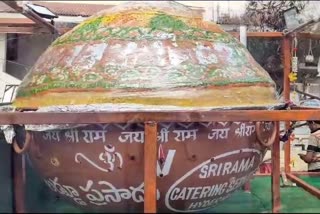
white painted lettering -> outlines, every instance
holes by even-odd
[[[216,172],[215,172],[217,168],[217,164],[211,164],[209,168],[208,174],[208,178],[210,176],[216,176]]]
[[[193,192],[191,199],[194,200],[198,199],[199,196],[201,192],[201,189],[204,187],[196,187],[194,191]]]
[[[208,165],[205,165],[201,167],[200,171],[199,178],[203,179],[207,177]]]
[[[212,163],[208,165],[205,165],[200,168],[200,171],[199,178],[203,179],[206,178],[217,176],[223,176],[232,174],[236,174],[250,170],[254,165],[255,158],[253,155],[253,157],[245,159],[241,159],[240,165],[239,163],[239,159],[234,162],[227,162],[216,164],[217,163]],[[221,173],[222,170],[222,175]]]
[[[195,141],[197,137],[196,132],[197,134],[198,129],[193,129],[195,130],[174,130],[173,132],[177,134],[177,135],[174,139],[179,142],[183,142],[187,139],[193,138],[191,139],[194,141]]]
[[[185,200],[186,196],[186,192],[187,188],[185,186],[181,191],[178,197],[177,196],[177,200]]]
[[[222,176],[230,174],[230,171],[229,171],[232,166],[232,163],[230,162],[226,162],[224,165]]]
[[[234,173],[238,173],[238,167],[239,163],[238,162],[240,161],[237,160],[234,164],[230,172],[230,174]]]
[[[200,198],[204,198],[209,197],[207,196],[210,191],[211,187],[209,186],[205,186],[204,188],[203,186],[200,196]]]
[[[118,139],[119,139],[120,142],[124,143],[128,142],[131,143],[135,142],[140,143],[144,143],[144,131],[138,131],[136,132],[121,132],[121,134]]]
[[[176,187],[175,190],[174,188],[170,196],[170,200],[177,200],[177,195],[180,191],[180,188]]]
[[[86,143],[93,143],[95,141],[102,139],[102,141],[104,144],[106,140],[105,133],[108,131],[104,130],[98,130],[100,131],[94,130],[82,130],[83,134],[84,132],[84,136],[83,138]]]
[[[223,139],[227,139],[228,137],[228,133],[230,129],[231,128],[225,128],[221,129],[212,129],[212,132],[208,134],[208,139],[213,140]]]
[[[51,131],[45,131],[43,135],[42,134],[43,139],[51,141],[55,141],[60,142],[60,131],[58,130],[55,130]]]

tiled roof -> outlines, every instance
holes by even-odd
[[[102,10],[112,7],[112,5],[92,4],[84,4],[66,3],[50,2],[36,1],[32,1],[32,3],[46,7],[54,13],[58,15],[65,16],[80,16],[87,17],[92,15]],[[0,2],[0,12],[15,13],[15,10],[14,10],[1,1]]]
[[[53,2],[35,1],[31,1],[33,5],[34,4],[40,5],[46,7],[51,11],[56,14],[62,16],[80,16],[87,17],[92,15],[102,10],[104,10],[113,7],[113,5],[95,4],[70,3]],[[3,12],[12,13],[16,13],[16,11],[11,8],[1,1],[0,2],[0,13]],[[204,9],[201,7],[189,7],[192,9],[199,12],[203,13]]]

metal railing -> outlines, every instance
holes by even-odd
[[[12,102],[13,98],[14,99],[16,92],[17,89],[19,85],[13,84],[8,84],[6,85],[5,86],[4,93],[2,94],[1,101],[2,105],[4,103],[8,103]]]

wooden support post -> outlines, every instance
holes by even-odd
[[[317,188],[313,186],[312,186],[296,176],[290,173],[288,173],[287,176],[291,181],[295,183],[302,188],[319,199],[320,199],[320,190]]]
[[[144,212],[147,213],[156,213],[157,211],[157,206],[156,202],[157,202],[156,194],[157,190],[156,183],[157,175],[156,175],[157,153],[157,124],[154,122],[146,122],[145,125],[145,132],[144,155],[144,183],[145,187],[144,198]]]
[[[13,186],[13,198],[14,202],[13,207],[13,212],[16,213],[26,213],[25,204],[25,188],[26,184],[25,165],[25,158],[23,154],[19,154],[15,152],[13,146],[11,151],[12,157],[12,163],[13,170],[12,168]],[[23,127],[21,126],[15,126],[14,128],[16,133],[15,137],[15,141],[16,141],[19,147],[23,147],[23,145],[25,142],[26,137],[26,133]]]
[[[284,69],[283,76],[283,94],[285,101],[286,102],[290,101],[290,86],[289,75],[291,71],[291,39],[288,37],[284,37],[283,40],[282,44],[283,62]],[[291,145],[290,138],[284,145],[284,168],[286,173],[288,173],[292,170],[290,168],[291,156]],[[288,129],[290,125],[290,122],[286,122],[285,125],[286,129]]]
[[[85,124],[108,123],[126,123],[130,120],[130,123],[139,123],[147,121],[168,122],[205,122],[212,121],[216,122],[235,121],[295,121],[316,120],[320,120],[320,109],[312,109],[308,110],[243,110],[195,111],[158,111],[142,112],[140,111],[124,112],[55,112],[0,112],[0,125],[15,124]]]
[[[13,197],[14,201],[13,206],[13,212],[16,213],[26,213],[25,204],[25,169],[24,156],[20,154],[17,154],[12,147],[12,152],[13,168],[12,172],[13,176]]]
[[[320,177],[320,172],[314,172],[300,171],[296,171],[291,173],[296,176],[301,176],[316,177]]]
[[[280,193],[280,142],[279,137],[276,137],[274,144],[273,142],[272,151],[272,174],[271,178],[272,182],[272,212],[275,213],[279,213],[280,211],[281,206]],[[275,136],[279,136],[279,122],[276,122],[277,135]]]
[[[249,181],[244,184],[243,190],[246,192],[251,192],[251,178]]]

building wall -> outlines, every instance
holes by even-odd
[[[4,71],[8,74],[20,80],[24,79],[23,78],[39,57],[47,48],[54,40],[54,37],[50,34],[39,34],[29,35],[19,34],[18,39],[18,45],[17,49],[18,51],[17,55],[17,59],[12,62],[8,61],[4,64],[5,66]],[[86,17],[79,17],[59,16],[59,18],[55,19],[56,24],[61,25],[75,25],[83,21]],[[2,18],[26,18],[22,14],[12,13],[1,13],[0,16]],[[1,56],[1,50],[5,50],[5,43],[0,41],[0,58]],[[3,91],[0,87],[0,98]],[[2,38],[0,34],[0,40],[6,41]],[[1,35],[5,37],[5,34]]]
[[[18,37],[18,41],[17,48],[18,52],[17,55],[17,59],[12,62],[7,62],[6,71],[9,74],[21,80],[23,79],[23,78],[32,66],[37,60],[40,56],[47,48],[52,42],[54,38],[53,39],[53,35],[48,34],[34,35],[24,35],[20,34]]]
[[[12,60],[7,59],[7,40],[5,33],[0,36],[0,102],[11,102],[14,97],[17,88],[13,87],[9,90],[5,92],[6,85],[19,85],[21,81],[28,72],[32,66],[37,60],[39,57],[47,48],[53,41],[53,36],[48,34],[38,35],[27,35],[19,34],[16,48],[17,52],[16,59]],[[8,38],[9,39],[13,38]]]
[[[19,79],[15,78],[12,76],[7,74],[6,71],[6,64],[7,42],[7,38],[6,34],[0,34],[0,103],[1,101],[5,102],[9,102],[11,100],[7,100],[7,97],[5,96],[4,95],[5,86],[9,84],[20,84],[20,83]]]
[[[7,51],[12,51],[12,47],[8,49],[8,40],[15,39],[6,34],[0,34],[0,102],[10,102],[15,89],[16,88],[12,88],[5,93],[5,89],[6,85],[19,85],[21,81],[42,53],[46,50],[49,45],[53,42],[54,38],[51,34],[41,34],[29,35],[19,34],[16,48],[17,50],[16,58],[12,60],[7,58]],[[60,16],[56,19],[56,23],[61,25],[71,25],[73,26],[85,19],[84,17],[72,17]],[[15,13],[1,13],[0,18],[25,18],[23,15]]]

